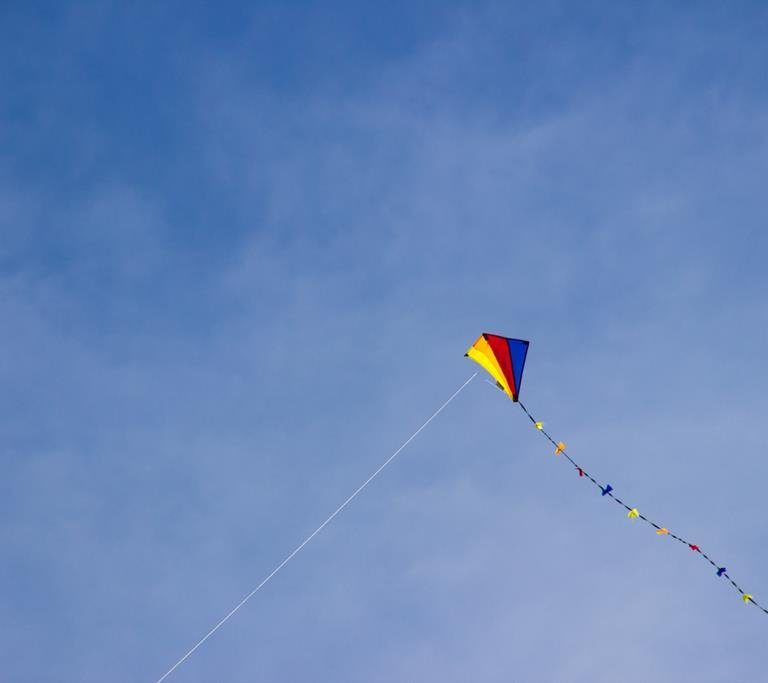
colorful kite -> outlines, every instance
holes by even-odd
[[[522,375],[528,348],[530,342],[522,340],[507,338],[496,335],[483,333],[468,350],[465,355],[481,365],[496,381],[497,386],[507,394],[513,401],[517,403],[522,379]]]
[[[486,333],[481,335],[465,354],[488,372],[495,381],[497,387],[520,406],[533,425],[554,447],[554,454],[566,458],[575,469],[579,477],[589,481],[599,489],[602,497],[608,497],[624,508],[628,518],[641,520],[654,528],[659,537],[667,536],[687,546],[690,550],[704,558],[716,571],[716,575],[729,581],[740,594],[745,604],[752,604],[768,614],[768,610],[758,604],[752,595],[742,590],[727,573],[727,569],[718,565],[695,544],[691,543],[676,535],[667,528],[653,522],[639,512],[638,508],[627,505],[615,495],[613,487],[609,484],[601,484],[584,469],[575,462],[567,452],[565,442],[555,441],[544,428],[544,423],[534,418],[519,399],[523,373],[529,342]],[[302,541],[254,588],[246,595],[155,682],[161,683],[167,678],[251,599],[316,536],[342,512],[472,381],[479,372],[475,372],[417,429],[349,496],[310,534]]]
[[[745,604],[752,604],[768,615],[768,609],[760,605],[751,594],[744,591],[728,574],[726,568],[718,565],[696,544],[692,543],[673,533],[666,527],[655,523],[639,512],[638,508],[626,504],[613,493],[614,489],[610,484],[601,484],[582,467],[576,463],[566,451],[565,442],[555,440],[544,428],[544,423],[534,418],[519,398],[523,370],[527,353],[529,341],[508,338],[493,334],[483,333],[465,354],[484,368],[496,382],[497,387],[506,393],[513,401],[517,402],[536,429],[555,447],[554,455],[563,455],[575,469],[579,475],[594,484],[600,491],[603,497],[608,497],[625,509],[629,519],[638,519],[654,528],[658,536],[667,536],[684,545],[707,561],[716,571],[716,576],[725,578],[737,590]]]

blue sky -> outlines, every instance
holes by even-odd
[[[768,541],[763,512],[765,394],[768,118],[765,82],[767,11],[760,3],[390,3],[293,3],[205,4],[5,3],[0,11],[0,489],[0,679],[16,682],[154,681],[378,466],[473,371],[462,352],[481,330],[531,339],[522,398],[576,457],[640,509],[704,547],[759,599],[768,603]],[[698,559],[628,520],[557,460],[516,408],[476,380],[373,485],[169,680],[186,681],[625,681],[753,682],[762,676],[766,621]]]

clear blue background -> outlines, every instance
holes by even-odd
[[[767,303],[768,11],[763,3],[194,3],[9,3],[0,12],[0,679],[14,683],[154,681],[356,487],[475,369],[461,354],[481,330],[532,339],[522,397],[571,453],[630,503],[708,550],[755,597],[768,603],[765,436]],[[697,556],[627,518],[558,460],[517,408],[484,383],[476,380],[382,476],[170,679],[176,681],[751,682],[764,678],[767,616],[750,607]]]

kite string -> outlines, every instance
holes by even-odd
[[[453,394],[372,474],[308,536],[268,575],[249,593],[239,602],[167,671],[155,683],[161,683],[202,645],[242,607],[265,585],[299,552],[355,498],[404,450],[407,445],[441,413],[478,374],[476,371]]]

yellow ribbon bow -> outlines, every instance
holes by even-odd
[[[629,511],[627,515],[629,519],[634,519],[639,517],[639,512],[637,508],[634,508]]]
[[[669,530],[666,528],[661,528],[656,530],[656,534],[661,535],[669,534]]]
[[[542,430],[544,425],[544,423],[539,421],[540,422],[535,422],[535,426],[538,430]]]
[[[562,441],[557,444],[555,452],[555,455],[559,455],[561,453],[566,449],[566,445]]]
[[[747,604],[753,600],[753,596],[747,593],[742,594],[742,598],[745,604]]]

